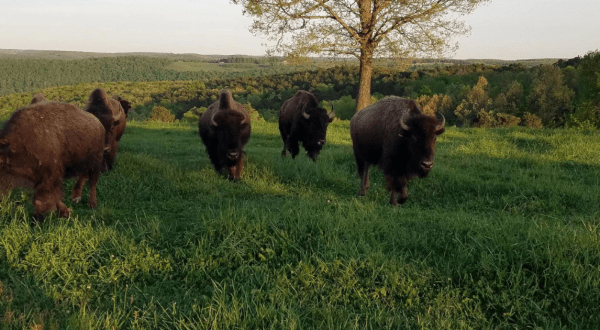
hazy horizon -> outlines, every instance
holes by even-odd
[[[216,55],[238,55],[261,56],[265,54],[267,40],[252,35],[248,30],[253,20],[242,15],[242,7],[234,5],[224,0],[173,0],[168,3],[156,0],[146,0],[143,6],[130,0],[91,0],[84,3],[76,0],[57,0],[52,4],[39,0],[29,0],[4,4],[0,17],[0,49],[63,51],[101,53],[150,53]],[[573,58],[600,49],[600,21],[597,14],[600,10],[600,3],[596,0],[572,0],[566,6],[563,0],[493,0],[490,4],[478,7],[472,14],[461,18],[472,28],[470,36],[460,36],[455,38],[459,43],[459,50],[448,59],[480,59],[513,60],[555,58]]]

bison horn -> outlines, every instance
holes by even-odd
[[[308,120],[310,117],[310,115],[305,112],[306,106],[306,105],[305,103],[302,109],[302,116],[306,119]]]
[[[329,119],[331,120],[335,117],[334,108],[333,102],[330,102],[331,108],[331,110],[329,114],[328,115]]]
[[[439,125],[437,125],[435,130],[438,131],[442,130],[445,126],[446,120],[445,122],[445,118],[442,113],[441,115],[442,117],[442,123]]]
[[[214,120],[214,115],[215,117],[214,113],[211,117],[210,121],[210,125],[214,126],[218,126],[217,122]]]
[[[400,120],[400,124],[401,128],[405,131],[410,131],[410,127],[404,122],[404,118],[403,116]]]

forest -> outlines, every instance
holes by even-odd
[[[264,59],[235,57],[205,61],[233,69],[227,72],[210,69],[195,71],[180,71],[167,68],[176,60],[165,58],[139,57],[109,57],[71,60],[0,58],[0,89],[5,95],[0,97],[0,118],[27,104],[34,93],[43,92],[50,99],[74,103],[83,107],[91,90],[100,86],[131,101],[133,105],[131,119],[144,120],[149,117],[153,108],[159,106],[169,109],[176,119],[193,118],[214,101],[222,87],[231,89],[237,101],[257,110],[265,120],[275,120],[280,105],[298,90],[310,90],[328,108],[333,105],[337,118],[350,119],[354,112],[358,80],[358,68],[350,62],[335,63],[331,65],[296,67]],[[374,69],[372,90],[372,103],[389,94],[415,99],[427,114],[442,113],[450,124],[465,127],[508,127],[518,125],[536,128],[545,127],[552,128],[563,127],[600,128],[600,52],[596,51],[574,59],[560,60],[553,64],[540,64],[526,67],[521,61],[504,65],[492,65],[481,63],[459,64],[436,64],[417,66],[402,70],[390,65],[380,65]]]

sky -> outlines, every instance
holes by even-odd
[[[253,35],[248,31],[253,19],[242,15],[242,6],[233,5],[227,0],[0,0],[0,49],[58,50],[113,53],[134,52],[187,53],[231,55],[237,54],[252,55],[265,55],[267,40]],[[457,37],[459,48],[452,58],[458,59],[499,59],[570,58],[600,49],[600,0],[493,0],[462,19],[472,28],[470,35]]]

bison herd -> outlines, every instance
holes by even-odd
[[[0,188],[6,189],[15,186],[31,187],[35,188],[34,205],[34,223],[42,221],[45,214],[57,210],[60,217],[68,217],[70,211],[62,201],[63,195],[62,186],[63,178],[78,177],[72,192],[72,200],[77,204],[81,199],[83,185],[88,181],[90,193],[88,204],[91,209],[97,207],[96,188],[101,173],[113,169],[119,142],[125,130],[130,103],[117,96],[110,97],[99,87],[90,94],[87,106],[82,110],[68,103],[48,101],[42,94],[35,95],[29,105],[14,112],[0,132]],[[406,184],[415,177],[425,178],[433,167],[436,136],[444,132],[445,121],[423,114],[414,101],[393,96],[389,96],[355,114],[351,120],[350,131],[357,168],[361,183],[359,195],[364,196],[369,185],[369,167],[376,164],[383,172],[386,179],[386,187],[391,193],[390,204],[402,204],[408,199]],[[244,107],[233,99],[231,92],[225,89],[200,117],[198,124],[199,134],[211,162],[218,174],[227,173],[229,180],[239,180],[243,169],[244,149],[251,135],[251,119]],[[334,119],[333,110],[328,114],[311,92],[299,91],[282,105],[279,111],[279,128],[283,144],[282,157],[290,152],[293,159],[298,154],[300,142],[308,155],[314,162],[326,142],[327,127]]]

